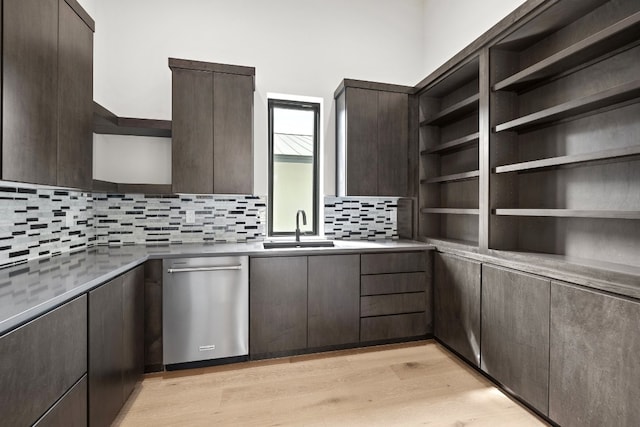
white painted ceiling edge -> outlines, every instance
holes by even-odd
[[[171,119],[171,74],[167,64],[167,57],[175,57],[256,67],[256,91],[254,97],[254,193],[260,195],[267,195],[267,92],[323,98],[322,129],[324,136],[324,195],[335,195],[335,105],[333,93],[343,77],[407,85],[415,84],[521,4],[524,0],[353,0],[315,0],[304,2],[296,0],[246,0],[231,2],[224,0],[186,0],[179,2],[168,0],[78,0],[97,22],[94,43],[94,100],[120,116],[160,119]],[[94,178],[131,183],[151,183],[166,184],[171,182],[170,143],[169,139],[94,135]]]

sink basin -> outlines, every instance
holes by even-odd
[[[267,241],[263,242],[264,249],[291,248],[299,248],[322,247],[334,247],[334,242],[330,240],[304,240],[302,241]]]

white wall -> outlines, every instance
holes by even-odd
[[[424,65],[423,69],[425,77],[447,61],[527,0],[424,0]]]
[[[323,117],[324,151],[324,193],[332,196],[335,191],[335,110],[333,92],[343,77],[410,85],[417,83],[526,0],[235,0],[134,0],[79,0],[96,21],[94,57],[94,99],[120,116],[162,119],[171,119],[171,74],[166,62],[168,56],[256,67],[255,116],[254,120],[255,194],[267,194],[267,92],[320,97],[324,99]],[[168,141],[155,143],[153,138],[131,138],[96,135],[95,178],[125,182],[167,183],[171,180],[170,162],[167,158]]]
[[[333,92],[344,77],[391,83],[413,85],[424,77],[423,60],[423,0],[269,0],[134,0],[81,0],[96,21],[94,60],[95,68],[94,99],[118,115],[132,117],[166,119],[171,118],[171,74],[167,64],[167,57],[175,57],[256,67],[255,116],[254,120],[255,194],[267,194],[267,117],[266,94],[270,92],[320,97],[324,99],[323,123],[324,143],[324,186],[326,194],[334,194],[335,113]],[[132,164],[142,165],[161,155],[135,156],[127,151],[96,157],[96,172],[111,171],[125,182],[133,181],[132,171],[116,159],[126,156],[134,157]],[[102,153],[111,146],[114,151],[121,149],[117,144],[107,144],[104,136],[96,135],[95,139]],[[163,171],[162,180],[170,176],[170,171]]]

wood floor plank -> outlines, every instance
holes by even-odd
[[[488,381],[433,340],[415,343],[373,347],[192,370],[150,375],[139,385],[116,421],[119,426],[317,426],[409,426],[413,425],[456,426],[540,426],[546,424],[526,409],[503,394]]]

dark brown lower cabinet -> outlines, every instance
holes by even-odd
[[[88,418],[87,417],[87,376],[85,375],[41,418],[34,424],[34,427],[83,427],[87,425]]]
[[[360,272],[360,255],[329,255],[325,256],[308,256],[308,347],[312,348],[357,343],[359,339]]]
[[[427,334],[427,319],[424,311],[419,313],[399,314],[395,315],[379,316],[362,318],[360,323],[361,331],[361,342],[371,341],[388,340],[417,337]]]
[[[87,372],[87,296],[81,296],[22,326],[0,337],[0,424],[8,426],[24,426],[33,424]],[[82,410],[82,405],[86,405],[85,399],[78,410]]]
[[[140,266],[123,275],[123,353],[123,400],[126,401],[144,372],[144,324],[145,320],[144,315],[144,267]]]
[[[143,313],[143,266],[139,267],[104,284],[89,293],[89,369],[88,373],[89,385],[89,422],[91,426],[109,426],[115,418],[132,390],[135,383],[143,373],[144,342],[143,329],[144,322]]]
[[[640,302],[580,288],[558,282],[551,282],[551,293],[549,417],[562,426],[640,426]]]
[[[434,265],[434,335],[473,364],[479,367],[480,361],[480,319],[481,285],[481,264],[461,257],[439,253],[435,253]]]
[[[250,263],[250,353],[252,357],[260,357],[267,356],[271,353],[279,353],[296,350],[301,350],[307,348],[307,256],[299,257],[285,257],[251,258]]]
[[[517,395],[544,414],[548,414],[549,352],[549,316],[550,280],[504,268],[482,264],[482,317],[481,368],[510,391]]]
[[[144,271],[144,281],[145,285],[144,298],[144,313],[145,319],[144,328],[145,356],[144,354],[145,368],[145,372],[155,372],[163,370],[162,318],[162,259],[153,259],[145,262]]]

